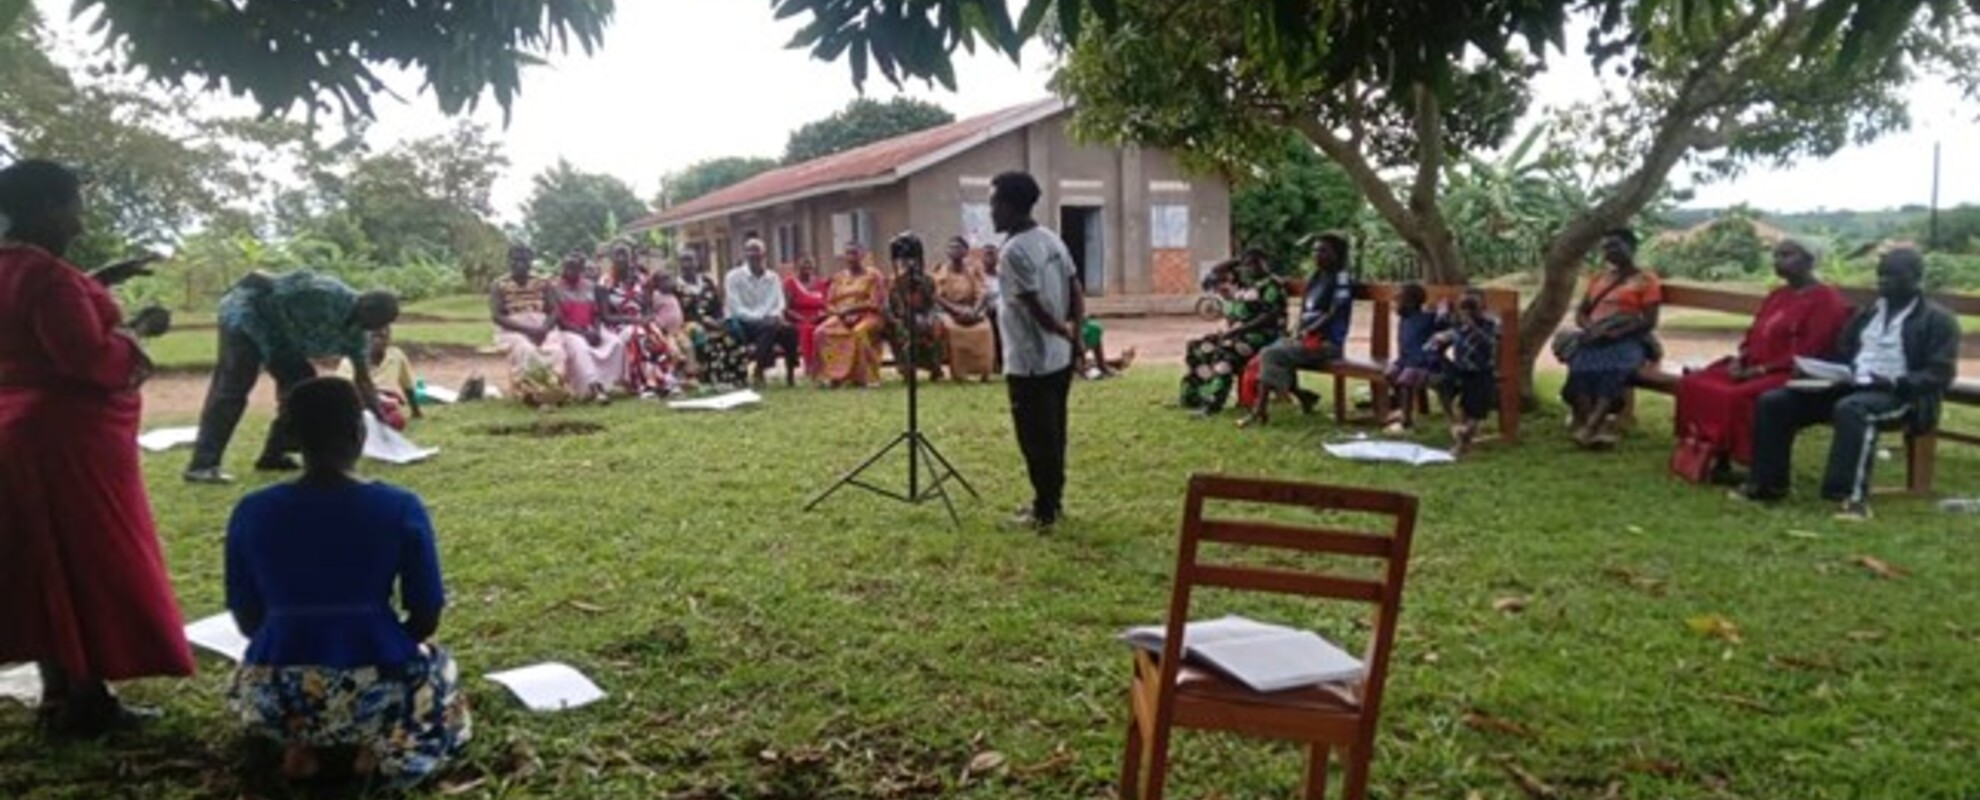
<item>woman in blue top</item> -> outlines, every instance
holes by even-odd
[[[285,403],[306,469],[299,480],[253,492],[236,505],[227,530],[225,574],[227,605],[250,645],[228,696],[249,734],[281,745],[284,777],[306,778],[347,768],[359,778],[374,774],[395,787],[407,787],[438,771],[469,739],[469,714],[452,657],[432,642],[445,600],[431,523],[420,499],[406,490],[362,479],[354,472],[365,438],[360,395],[351,381],[323,377],[299,383]],[[392,606],[395,585],[404,617]]]
[[[1259,391],[1248,414],[1237,423],[1241,427],[1266,424],[1269,420],[1269,403],[1274,396],[1290,395],[1297,400],[1303,413],[1310,414],[1320,398],[1316,393],[1299,388],[1296,370],[1323,368],[1342,356],[1351,321],[1354,288],[1349,243],[1340,234],[1326,233],[1317,238],[1314,251],[1314,270],[1306,282],[1294,335],[1268,347],[1259,354]]]

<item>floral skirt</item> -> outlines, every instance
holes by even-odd
[[[1632,338],[1594,343],[1583,343],[1567,361],[1568,376],[1562,390],[1562,400],[1571,404],[1582,398],[1594,400],[1615,400],[1623,397],[1634,374],[1648,359],[1650,353],[1641,339]]]
[[[325,667],[246,665],[237,670],[228,693],[229,703],[248,733],[285,745],[370,747],[377,756],[379,776],[398,789],[415,785],[438,772],[451,759],[459,756],[472,735],[468,701],[460,686],[458,668],[445,648],[422,644],[420,656],[401,666],[339,669]]]
[[[1187,343],[1185,358],[1186,370],[1181,382],[1179,402],[1184,408],[1202,408],[1215,412],[1225,406],[1241,372],[1249,361],[1274,340],[1268,339],[1205,337]]]
[[[690,328],[695,346],[696,360],[700,368],[700,381],[705,386],[724,386],[734,388],[748,386],[750,355],[746,347],[732,339],[721,325],[697,326]]]

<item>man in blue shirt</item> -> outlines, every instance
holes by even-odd
[[[223,484],[233,480],[220,469],[223,455],[263,369],[275,379],[279,403],[298,384],[316,375],[310,359],[346,357],[354,364],[354,379],[368,408],[378,414],[377,393],[368,370],[369,333],[390,325],[399,315],[398,299],[389,292],[375,291],[359,294],[338,280],[305,269],[278,275],[255,272],[238,282],[221,300],[218,311],[219,346],[217,364],[201,414],[194,454],[183,479],[193,483]],[[255,469],[292,472],[301,466],[291,457],[285,417],[279,410]]]

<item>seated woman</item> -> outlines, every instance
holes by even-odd
[[[1773,251],[1775,272],[1786,284],[1768,293],[1735,355],[1683,376],[1675,390],[1677,435],[1705,442],[1712,452],[1714,474],[1726,478],[1731,462],[1746,464],[1752,460],[1754,414],[1759,396],[1786,383],[1793,375],[1794,357],[1829,357],[1852,311],[1846,298],[1835,287],[1818,282],[1813,273],[1818,257],[1808,245],[1792,240],[1782,240]]]
[[[887,280],[889,287],[887,292],[888,340],[898,370],[906,378],[912,370],[921,369],[929,372],[931,380],[942,381],[946,347],[946,330],[935,296],[934,275],[921,264],[912,269],[904,263],[896,261],[893,265],[893,273]],[[913,351],[910,359],[910,343]]]
[[[490,315],[495,328],[494,342],[507,358],[509,390],[528,406],[559,405],[570,397],[561,377],[568,358],[555,322],[556,306],[551,301],[551,282],[532,274],[534,254],[527,246],[513,245],[509,253],[509,275],[495,282],[490,291]]]
[[[624,385],[626,344],[605,326],[604,311],[606,301],[605,290],[585,275],[589,261],[581,252],[574,251],[565,257],[559,280],[551,284],[550,294],[557,309],[555,321],[567,357],[565,379],[571,390],[600,405],[609,404],[611,389]]]
[[[418,380],[410,365],[409,359],[401,349],[391,345],[391,327],[386,326],[369,334],[369,373],[377,386],[384,423],[397,430],[405,430],[409,416],[415,419],[423,417]],[[339,363],[334,375],[349,380],[354,380],[355,368],[348,357]]]
[[[1633,261],[1637,242],[1634,233],[1627,228],[1610,231],[1601,243],[1607,269],[1591,281],[1574,319],[1579,330],[1558,335],[1554,343],[1555,354],[1569,369],[1561,397],[1570,406],[1573,439],[1582,448],[1607,449],[1620,440],[1614,424],[1633,375],[1647,361],[1653,360],[1657,346],[1652,335],[1657,325],[1662,297],[1659,278]]]
[[[796,331],[801,358],[806,375],[814,381],[819,379],[821,369],[818,357],[816,330],[825,317],[829,281],[818,274],[815,262],[809,255],[799,255],[794,273],[784,278],[783,289],[786,300],[785,320]]]
[[[862,248],[852,243],[845,251],[843,268],[832,277],[827,298],[827,317],[817,330],[823,376],[829,386],[835,388],[850,384],[866,387],[878,386],[880,362],[879,340],[885,326],[884,307],[885,295],[878,272],[865,266]]]
[[[626,359],[624,382],[636,396],[650,399],[671,395],[680,389],[674,349],[665,332],[655,321],[650,300],[651,284],[637,269],[628,248],[621,246],[613,250],[603,311],[603,321],[608,330],[625,343]]]
[[[1225,330],[1189,342],[1186,351],[1186,371],[1181,384],[1181,405],[1207,417],[1218,413],[1228,401],[1239,374],[1252,357],[1279,340],[1285,331],[1287,298],[1284,284],[1266,268],[1264,251],[1254,248],[1247,250],[1235,268],[1227,302]]]
[[[697,388],[700,371],[699,363],[695,360],[692,339],[687,329],[685,314],[677,292],[677,284],[674,277],[663,272],[656,272],[653,276],[649,298],[653,324],[664,336],[677,360],[676,374],[684,391]]]
[[[692,341],[701,385],[709,386],[743,387],[748,385],[749,355],[745,347],[731,339],[723,322],[723,302],[717,280],[703,274],[698,258],[691,250],[680,256],[680,277],[675,283],[675,294],[679,299]]]
[[[989,317],[989,301],[982,276],[965,262],[970,249],[963,237],[954,237],[946,246],[944,262],[934,269],[935,300],[941,312],[942,324],[947,333],[947,364],[958,381],[972,375],[985,382],[989,381],[995,370],[993,322]]]
[[[365,438],[361,402],[352,382],[328,376],[299,384],[285,403],[306,467],[300,479],[252,492],[234,508],[225,539],[225,602],[249,646],[228,692],[231,708],[249,735],[281,747],[281,773],[294,780],[325,774],[375,775],[393,787],[405,788],[433,775],[460,754],[471,734],[468,708],[451,655],[431,640],[438,627],[445,597],[432,527],[421,499],[406,490],[361,478],[354,472]],[[397,585],[400,609],[391,600]]]

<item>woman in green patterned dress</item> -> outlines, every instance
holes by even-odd
[[[1186,350],[1186,371],[1181,384],[1181,405],[1205,416],[1215,415],[1225,407],[1238,376],[1251,358],[1284,335],[1287,316],[1287,295],[1284,283],[1267,268],[1264,251],[1253,248],[1246,251],[1238,263],[1225,305],[1226,327],[1223,331],[1191,341]]]

